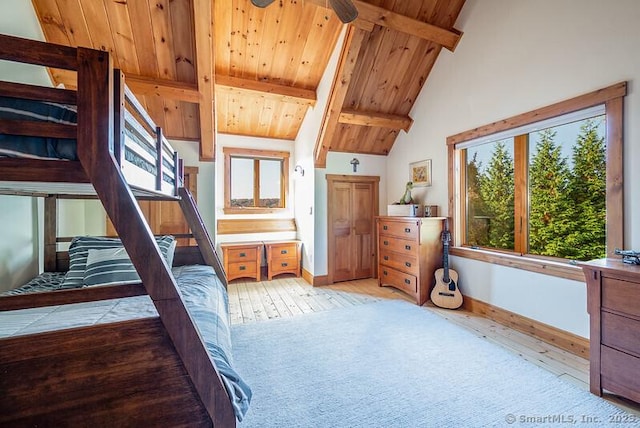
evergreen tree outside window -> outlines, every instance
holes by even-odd
[[[624,211],[623,136],[624,98],[627,92],[627,81],[619,83],[447,137],[449,176],[449,199],[448,212],[452,237],[451,255],[579,281],[585,281],[578,261],[615,256],[614,249],[624,248]]]
[[[582,260],[601,258],[606,255],[606,203],[605,116],[600,114],[587,118],[472,146],[463,150],[466,171],[465,196],[467,206],[465,245],[518,252],[524,254]],[[516,168],[514,159],[524,154],[527,161],[522,167]],[[525,203],[516,208],[515,200],[518,193],[526,195]]]

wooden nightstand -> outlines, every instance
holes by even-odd
[[[264,245],[266,249],[266,254],[268,274],[268,280],[272,280],[273,276],[285,273],[293,273],[299,278],[301,274],[301,261],[302,251],[301,253],[302,242],[298,240],[287,240],[285,241],[265,241]]]
[[[228,281],[238,278],[246,277],[253,278],[257,281],[260,281],[261,271],[262,252],[263,242],[238,242],[236,243],[224,243],[220,244],[223,254],[224,267]]]

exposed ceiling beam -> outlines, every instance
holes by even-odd
[[[387,128],[394,129],[401,129],[408,132],[413,123],[413,119],[408,116],[403,116],[390,114],[370,112],[361,112],[354,110],[344,110],[340,113],[339,122],[341,123],[366,126]]]
[[[215,161],[215,138],[216,122],[215,113],[214,68],[213,37],[214,33],[213,12],[213,3],[209,0],[194,0],[193,4],[195,35],[195,47],[197,62],[197,85],[199,96],[200,136],[200,161]]]
[[[282,101],[314,106],[316,102],[316,91],[309,89],[299,88],[267,82],[228,76],[217,75],[216,78],[216,88],[223,88],[234,90],[248,91],[265,94],[270,94],[278,97]]]
[[[166,98],[194,103],[199,103],[200,97],[197,85],[188,83],[179,82],[163,79],[155,79],[137,75],[125,74],[125,81],[128,87],[138,96],[158,96],[162,98]]]
[[[358,10],[358,16],[354,23],[364,21],[405,33],[430,41],[437,43],[451,51],[454,51],[463,33],[454,29],[450,30],[420,21],[378,6],[373,5],[360,0],[352,0]],[[319,6],[324,7],[328,4],[326,0],[304,0]]]
[[[254,92],[273,95],[286,102],[293,102],[313,106],[316,102],[316,94],[314,90],[293,87],[258,81],[228,76],[216,75],[215,89],[222,89]],[[199,103],[200,97],[197,85],[193,84],[162,79],[157,79],[136,75],[126,74],[126,84],[137,96],[157,96],[170,99],[195,103]]]
[[[355,26],[349,25],[343,44],[337,69],[332,86],[332,88],[324,115],[323,120],[314,151],[314,163],[316,167],[322,168],[326,167],[326,159],[330,146],[331,141],[339,122],[339,116],[343,106],[362,44],[368,32]]]

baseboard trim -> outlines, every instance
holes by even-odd
[[[589,340],[574,334],[540,322],[478,300],[465,296],[462,308],[468,311],[482,316],[539,339],[545,342],[556,346],[568,352],[584,358],[589,359]]]
[[[327,285],[329,284],[327,275],[317,276],[315,276],[308,271],[306,269],[302,268],[302,278],[306,280],[308,283],[313,285],[314,286],[320,286]]]
[[[310,284],[314,285],[313,284],[313,282],[314,278],[312,274],[303,267],[301,270],[301,275],[304,280]]]

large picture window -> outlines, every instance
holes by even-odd
[[[622,97],[627,92],[624,83],[448,138],[451,167],[455,173],[450,177],[451,209],[457,229],[454,254],[547,272],[549,260],[570,265],[580,261],[606,257],[622,244]],[[559,275],[580,278],[580,273],[564,273],[560,265]],[[528,260],[520,264],[513,256]]]
[[[224,148],[225,162],[225,213],[264,213],[273,212],[286,207],[286,201],[288,185],[288,166],[289,152],[268,151],[251,149]]]

